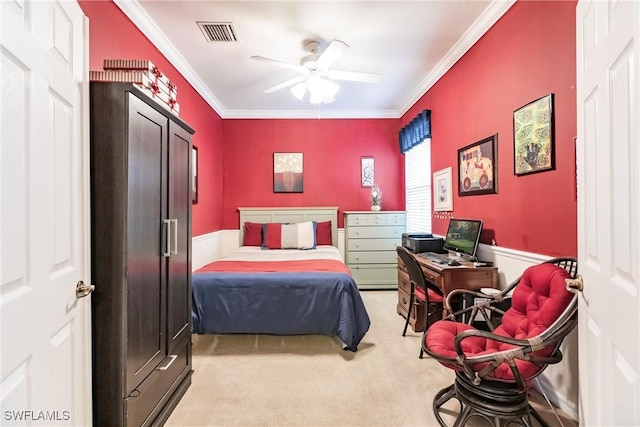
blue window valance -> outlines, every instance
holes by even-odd
[[[404,153],[413,147],[421,143],[426,139],[431,137],[431,110],[425,110],[420,113],[409,123],[400,130],[399,135],[399,144],[401,153]]]

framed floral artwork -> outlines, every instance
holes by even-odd
[[[303,193],[303,153],[278,153],[277,151],[274,155],[273,178],[274,192],[295,193]]]

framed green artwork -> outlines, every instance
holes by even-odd
[[[514,172],[516,176],[555,169],[554,146],[554,95],[550,94],[533,101],[515,110],[513,114],[514,134]]]

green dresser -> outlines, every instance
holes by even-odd
[[[402,211],[345,211],[345,251],[346,263],[350,269],[357,284],[360,289],[397,289],[397,261],[396,246],[401,244],[402,234],[406,229],[406,213]]]

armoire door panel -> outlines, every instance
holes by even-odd
[[[174,245],[175,250],[168,259],[168,316],[169,346],[170,350],[182,339],[185,334],[190,334],[189,322],[190,318],[190,311],[173,308],[190,306],[190,242],[191,202],[190,171],[189,164],[191,153],[191,135],[182,128],[170,122],[169,131],[169,190],[169,218],[176,221],[172,223],[177,240]]]
[[[158,113],[134,96],[130,96],[129,125],[127,228],[127,281],[126,285],[127,299],[127,393],[133,391],[156,367],[166,356],[166,340],[164,334],[166,323],[164,304],[162,300],[166,280],[164,272],[166,258],[160,256],[166,236],[162,231],[162,221],[166,216],[166,181],[163,165],[167,163],[166,144],[166,137],[168,129],[166,118]]]

